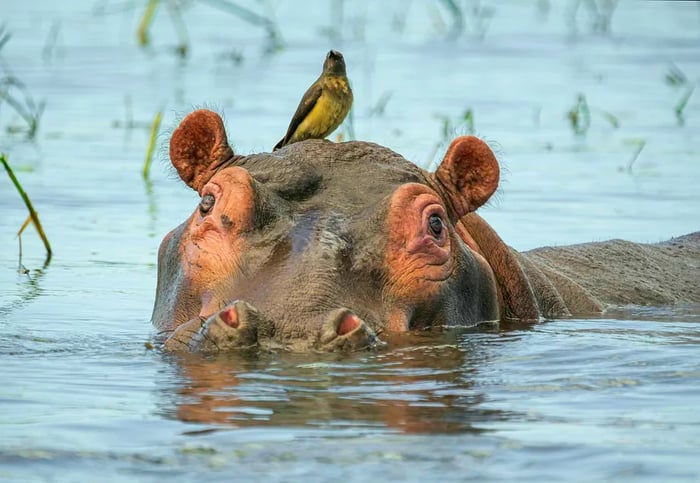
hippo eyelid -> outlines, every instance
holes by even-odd
[[[202,215],[206,215],[211,211],[215,204],[215,197],[211,194],[207,194],[203,195],[200,201],[199,206],[199,210]]]

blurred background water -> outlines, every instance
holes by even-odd
[[[188,217],[198,200],[168,168],[167,137],[183,114],[206,105],[224,113],[231,143],[239,154],[269,150],[284,132],[302,93],[319,74],[325,53],[332,47],[343,51],[356,98],[352,116],[338,131],[340,136],[382,143],[422,166],[434,169],[453,136],[473,132],[490,142],[505,169],[499,193],[481,212],[511,246],[520,249],[615,238],[651,243],[699,229],[700,142],[700,8],[698,2],[574,1],[268,1],[231,3],[214,0],[161,3],[149,28],[149,45],[140,47],[136,32],[148,2],[103,0],[61,2],[5,0],[0,7],[0,146],[35,205],[56,253],[45,269],[43,247],[30,226],[22,237],[24,273],[19,273],[17,232],[28,213],[7,176],[0,177],[0,479],[13,481],[181,480],[262,479],[267,481],[401,479],[698,481],[700,307],[622,308],[601,319],[555,321],[535,326],[412,336],[390,352],[344,355],[241,354],[218,358],[174,358],[144,349],[155,287],[157,246],[165,233]],[[152,119],[163,110],[158,152],[148,184],[140,178]],[[41,112],[34,137],[27,136],[28,124],[6,100],[8,95]]]

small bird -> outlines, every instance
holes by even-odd
[[[334,131],[343,121],[351,108],[353,100],[353,95],[347,78],[345,62],[341,53],[330,49],[323,64],[323,70],[320,76],[308,89],[303,96],[296,111],[293,116],[286,134],[275,146],[273,150],[279,149],[289,144],[312,138],[324,138]]]

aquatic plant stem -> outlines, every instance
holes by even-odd
[[[636,161],[644,148],[646,144],[646,140],[642,140],[642,141],[638,143],[638,147],[627,166],[627,167],[626,171],[631,174],[633,166]]]
[[[143,168],[142,175],[145,180],[149,180],[150,167],[160,126],[162,119],[163,110],[161,108],[156,114],[152,123],[150,137],[145,160]]]
[[[685,120],[684,117],[684,111],[687,105],[690,98],[694,92],[695,86],[691,86],[682,96],[677,103],[674,109],[676,117],[679,123],[679,124],[683,124]]]
[[[137,31],[138,41],[140,46],[144,46],[148,45],[149,41],[148,31],[155,15],[157,8],[159,4],[159,0],[149,0],[145,10],[138,27]]]
[[[10,178],[23,200],[28,210],[33,223],[45,247],[47,254],[45,265],[47,265],[51,259],[52,255],[52,250],[37,213],[32,205],[31,201],[14,174],[4,154],[0,154],[0,162],[2,163]]]
[[[16,236],[19,237],[21,237],[21,235],[32,220],[31,215],[28,215],[18,231]]]

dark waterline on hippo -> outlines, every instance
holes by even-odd
[[[50,266],[42,271],[43,248],[30,227],[22,238],[26,275],[17,274],[15,233],[27,215],[8,180],[0,177],[0,363],[0,480],[13,481],[152,481],[291,480],[504,481],[599,480],[696,481],[700,475],[697,460],[699,385],[700,306],[618,308],[601,317],[467,330],[420,332],[394,338],[389,350],[348,354],[296,354],[250,351],[224,356],[173,356],[146,349],[155,283],[156,249],[161,238],[200,202],[156,163],[150,184],[143,186],[140,176],[149,130],[113,128],[128,118],[148,126],[155,112],[166,104],[164,126],[174,126],[179,115],[205,103],[223,110],[237,153],[267,150],[282,134],[304,88],[318,75],[318,63],[330,46],[319,33],[332,15],[325,3],[304,9],[280,1],[276,15],[288,48],[277,56],[262,57],[263,32],[197,2],[186,11],[192,58],[183,64],[169,53],[175,38],[164,8],[152,26],[153,49],[140,52],[133,39],[138,10],[96,16],[94,8],[118,8],[114,2],[3,2],[4,21],[13,36],[0,52],[3,61],[36,98],[48,101],[35,144],[6,132],[6,126],[22,123],[3,102],[0,112],[1,146],[35,205],[56,253]],[[404,3],[346,3],[342,48],[355,94],[354,130],[358,138],[380,142],[425,167],[441,157],[433,154],[441,133],[441,114],[457,125],[471,107],[478,134],[493,142],[505,171],[499,199],[480,211],[508,243],[520,249],[619,237],[649,243],[697,230],[700,114],[697,91],[690,97],[681,126],[672,110],[687,86],[673,87],[663,81],[673,61],[693,83],[700,77],[698,8],[693,2],[620,2],[608,36],[593,34],[587,10],[579,9],[575,31],[565,20],[572,3],[546,2],[483,3],[482,16],[467,17],[467,28],[486,28],[483,40],[471,29],[458,41],[445,41],[435,13],[449,23],[439,4],[411,5],[399,34]],[[585,136],[573,136],[566,115],[581,91],[591,107],[591,127]],[[647,141],[629,174],[625,171],[640,141]],[[368,113],[389,92],[383,116]],[[244,60],[239,66],[225,60],[235,47]],[[612,128],[602,111],[617,115],[621,127]],[[289,247],[303,246],[304,232]]]

